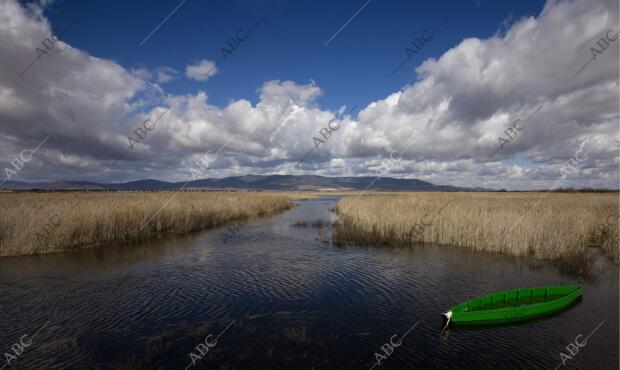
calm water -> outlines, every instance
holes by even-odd
[[[527,260],[434,247],[400,248],[338,247],[315,240],[320,229],[292,227],[295,221],[329,220],[335,197],[298,202],[300,206],[275,217],[241,226],[238,230],[220,228],[181,238],[159,240],[145,245],[133,245],[55,255],[0,260],[0,351],[11,353],[10,347],[26,333],[25,343],[38,331],[31,344],[7,368],[135,369],[142,368],[184,369],[191,364],[190,352],[210,334],[209,344],[221,333],[216,345],[190,369],[367,369],[374,365],[375,355],[394,334],[395,342],[417,323],[394,351],[377,369],[455,369],[553,369],[560,364],[560,352],[581,333],[584,337],[603,322],[565,367],[587,369],[618,369],[619,319],[618,269],[599,260],[589,278],[568,275],[551,266],[533,267]],[[584,298],[576,307],[547,319],[519,325],[478,329],[450,329],[440,335],[440,313],[455,304],[483,294],[511,288],[576,283],[584,285]]]

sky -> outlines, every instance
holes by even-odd
[[[420,179],[438,184],[518,190],[563,187],[619,188],[620,167],[618,5],[617,0],[488,1],[328,1],[246,0],[228,1],[168,0],[156,1],[0,0],[0,165],[3,181],[71,181],[122,182],[148,178],[171,181],[256,174],[307,174],[329,176],[383,176]]]

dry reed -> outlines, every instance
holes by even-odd
[[[231,222],[272,215],[292,206],[287,196],[275,194],[264,194],[253,192],[132,192],[90,193],[77,192],[73,193],[0,193],[0,256],[42,254],[110,243],[145,240],[161,234],[181,234],[221,225]]]
[[[332,240],[339,244],[353,243],[366,244],[400,244],[429,243],[455,246],[519,256],[528,256],[543,260],[560,260],[581,255],[590,247],[597,247],[617,264],[619,257],[619,234],[618,230],[619,202],[618,193],[597,194],[517,193],[407,193],[396,195],[369,195],[356,199],[350,197],[339,200],[336,210],[340,219]]]

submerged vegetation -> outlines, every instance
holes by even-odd
[[[108,193],[69,192],[65,193],[0,193],[0,256],[43,254],[117,242],[138,241],[165,234],[182,234],[251,218],[271,215],[291,207],[290,199],[285,195],[272,193],[268,194],[255,192],[116,192]]]
[[[323,219],[320,219],[320,218],[309,222],[301,220],[297,221],[292,224],[293,227],[309,227],[309,226],[313,228],[324,228],[329,225],[329,222]]]
[[[335,208],[340,220],[333,236],[333,241],[338,244],[356,243],[363,244],[411,245],[417,243],[431,243],[520,256],[530,256],[536,259],[561,261],[582,256],[592,247],[600,248],[601,252],[617,264],[619,259],[619,235],[618,231],[619,201],[618,193],[595,194],[521,193],[407,193],[403,194],[368,195],[357,199],[350,197],[340,200]]]

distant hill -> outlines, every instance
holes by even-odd
[[[146,190],[209,189],[267,190],[363,190],[402,191],[488,191],[488,189],[478,188],[464,188],[445,185],[436,185],[425,181],[414,179],[401,179],[385,177],[378,178],[372,177],[329,177],[310,175],[246,175],[215,179],[199,179],[186,182],[168,182],[152,179],[147,179],[121,183],[101,183],[82,181],[66,181],[46,183],[44,182],[32,183],[8,181],[1,188],[10,189],[72,190]]]

